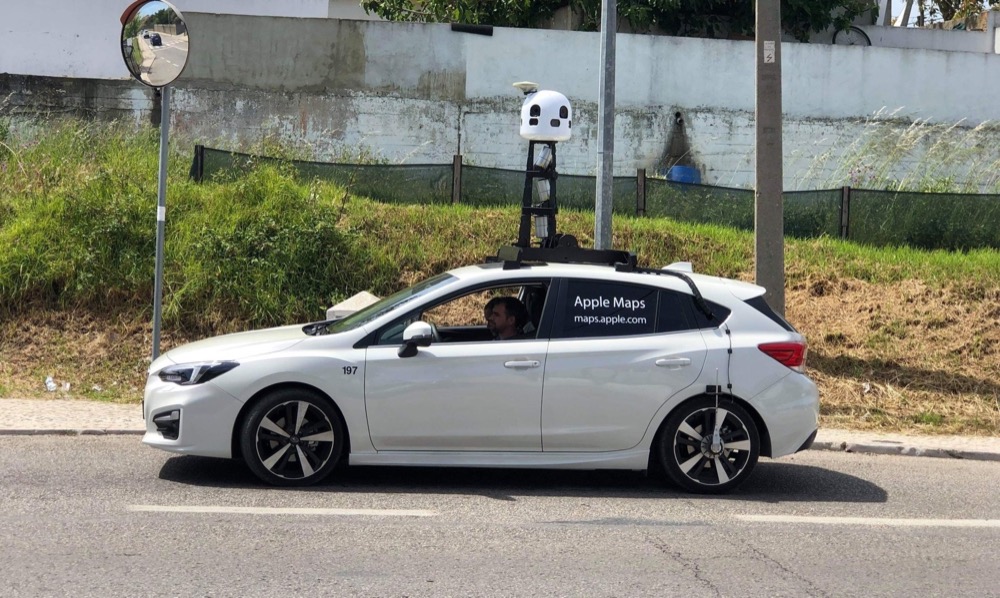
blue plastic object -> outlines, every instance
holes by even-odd
[[[701,178],[699,170],[693,167],[685,166],[673,166],[669,168],[666,177],[668,181],[697,184],[701,184]]]

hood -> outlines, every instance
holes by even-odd
[[[302,330],[301,324],[282,327],[230,334],[201,340],[172,349],[163,356],[173,363],[187,363],[201,361],[224,360],[238,360],[242,358],[285,350],[309,337]]]

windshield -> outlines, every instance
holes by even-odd
[[[413,286],[400,291],[344,318],[331,323],[327,328],[327,333],[337,333],[355,329],[376,319],[400,306],[411,302],[433,291],[454,281],[455,277],[446,272],[423,281]]]

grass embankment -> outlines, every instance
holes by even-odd
[[[48,374],[71,388],[55,395],[138,402],[150,350],[155,237],[157,133],[67,122],[28,142],[5,135],[0,146],[0,397],[49,396],[42,383]],[[464,263],[479,261],[516,237],[517,209],[387,205],[352,196],[348,190],[326,183],[297,181],[289,170],[267,165],[244,177],[193,184],[186,179],[189,156],[179,153],[172,157],[168,197],[163,349],[211,334],[322,318],[327,306],[362,289],[383,295],[430,274]],[[810,339],[809,372],[821,387],[824,426],[947,433],[1000,434],[1000,253],[991,250],[959,253],[867,248],[825,238],[787,241],[787,317]],[[752,280],[753,235],[729,229],[659,220],[617,217],[614,245],[635,251],[647,266],[687,259],[701,272]],[[560,228],[592,246],[593,214],[567,211],[559,215]]]

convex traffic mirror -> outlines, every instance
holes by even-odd
[[[174,6],[164,0],[139,0],[128,7],[122,16],[121,50],[126,66],[133,77],[144,84],[153,87],[162,87],[170,84],[181,74],[187,62],[189,48],[187,28],[182,15]]]

